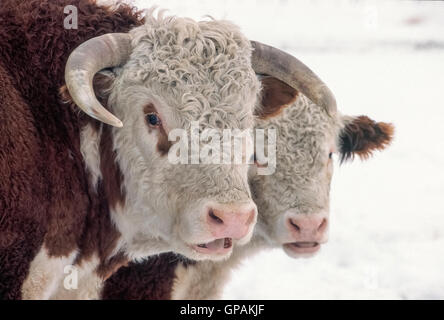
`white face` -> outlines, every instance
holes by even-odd
[[[265,128],[274,127],[277,131],[277,165],[276,172],[270,176],[256,176],[252,178],[250,183],[254,199],[259,209],[259,218],[257,226],[257,231],[271,246],[280,247],[291,257],[309,257],[318,252],[321,246],[328,240],[329,218],[329,200],[330,184],[333,173],[333,155],[337,149],[336,144],[339,126],[336,120],[328,117],[321,109],[302,96],[298,98],[294,104],[288,107],[278,116],[264,120],[259,120],[258,127]]]
[[[366,116],[353,117],[337,114],[330,116],[304,96],[299,96],[296,101],[279,115],[268,119],[258,120],[257,128],[274,128],[278,131],[277,138],[277,170],[272,176],[253,176],[250,181],[253,197],[258,207],[259,215],[257,226],[257,233],[268,241],[271,246],[280,247],[292,258],[309,257],[316,253],[328,239],[330,190],[330,185],[333,173],[333,154],[338,153],[341,162],[352,159],[357,156],[364,160],[371,156],[374,150],[382,150],[390,144],[394,131],[393,125],[381,122],[376,122]]]
[[[198,130],[212,129],[219,132],[226,129],[243,131],[253,128],[253,109],[260,92],[260,84],[251,66],[252,47],[249,40],[243,36],[235,26],[225,21],[209,21],[199,22],[177,17],[154,17],[148,13],[145,25],[131,30],[133,50],[128,61],[120,68],[114,68],[113,73],[115,78],[108,99],[108,108],[124,123],[122,128],[112,130],[113,144],[123,179],[122,183],[126,198],[125,204],[114,210],[113,217],[123,238],[124,244],[133,256],[144,256],[152,247],[151,242],[156,241],[163,244],[163,251],[174,251],[194,260],[228,258],[234,244],[244,244],[250,240],[257,217],[257,209],[252,200],[248,183],[248,164],[176,164],[169,161],[168,153],[175,146],[168,138],[172,131],[179,129],[189,133],[194,122],[198,123]],[[206,145],[206,141],[197,141],[200,146]]]
[[[125,207],[121,210],[126,220],[116,218],[127,237],[126,242],[137,243],[138,255],[143,256],[144,246],[148,247],[148,239],[156,238],[166,243],[169,249],[194,260],[209,259],[217,260],[227,258],[231,253],[234,244],[244,244],[250,240],[257,217],[257,209],[251,197],[248,182],[248,164],[207,164],[203,163],[189,164],[172,163],[167,155],[174,145],[169,136],[172,130],[182,129],[186,133],[190,133],[192,123],[198,122],[200,130],[209,128],[220,132],[224,129],[236,129],[243,131],[252,127],[253,121],[252,111],[258,97],[260,85],[250,65],[246,66],[235,66],[244,73],[243,88],[238,88],[235,84],[225,95],[221,95],[219,86],[227,87],[223,81],[216,86],[205,78],[202,85],[195,83],[176,83],[174,87],[176,92],[166,95],[171,83],[152,83],[154,76],[149,80],[136,85],[133,79],[128,80],[133,74],[132,68],[122,70],[116,78],[114,88],[108,100],[114,112],[124,123],[124,128],[113,129],[114,146],[118,155],[117,160],[124,177],[123,183],[126,193]],[[252,149],[250,153],[242,156],[248,160],[252,155]],[[214,101],[205,97],[204,92],[211,97],[216,97]],[[200,147],[205,145],[206,141],[199,141]]]
[[[328,241],[329,219],[329,197],[330,185],[333,173],[333,161],[332,157],[334,148],[333,144],[330,148],[321,148],[319,159],[314,161],[319,162],[317,167],[320,168],[319,173],[309,178],[313,183],[306,186],[300,186],[300,190],[299,195],[294,203],[281,215],[277,222],[275,234],[277,235],[277,239],[283,246],[284,251],[291,257],[295,258],[302,257],[309,257],[318,252],[322,245]]]

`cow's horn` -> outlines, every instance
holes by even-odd
[[[93,38],[83,43],[72,52],[68,59],[65,70],[65,77],[66,85],[73,100],[85,113],[94,118],[105,123],[118,127],[124,126],[121,121],[101,105],[94,94],[93,85],[94,74],[103,69],[120,65],[127,61],[131,52],[131,39],[128,34],[120,33],[112,33]]]
[[[286,83],[302,93],[316,104],[324,108],[330,115],[335,114],[337,109],[335,97],[328,87],[321,81],[317,75],[304,64],[296,58],[278,49],[256,41],[251,41],[252,45],[254,49],[252,57],[252,65],[256,73],[272,76]]]

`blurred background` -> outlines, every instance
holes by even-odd
[[[250,0],[186,0],[136,0],[131,2],[144,9],[154,5],[170,10],[170,14],[191,17],[200,21],[206,15],[235,22],[249,38],[270,44],[285,50],[302,60],[326,82],[337,98],[339,110],[344,114],[357,115],[365,114],[376,120],[394,123],[396,128],[395,141],[389,149],[364,162],[357,161],[340,166],[336,164],[332,186],[330,241],[315,258],[292,260],[280,250],[268,250],[246,261],[234,274],[224,293],[225,299],[444,299],[444,37],[444,1],[414,1]]]

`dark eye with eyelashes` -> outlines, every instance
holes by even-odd
[[[329,154],[329,159],[332,159],[333,155],[333,154],[331,151]]]
[[[152,127],[158,127],[162,124],[160,119],[158,115],[155,113],[150,113],[145,116],[145,117],[148,124],[149,125]]]

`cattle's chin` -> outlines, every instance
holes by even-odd
[[[183,254],[189,258],[195,260],[213,260],[218,261],[223,260],[229,258],[233,250],[233,247],[243,246],[251,240],[253,232],[251,229],[248,234],[244,237],[240,239],[235,239],[227,237],[223,238],[213,238],[205,240],[192,240],[186,243]]]
[[[192,260],[199,261],[206,260],[219,261],[228,259],[231,255],[233,251],[234,247],[239,247],[245,245],[250,239],[252,235],[248,235],[248,236],[244,238],[239,240],[230,238],[220,238],[208,240],[204,240],[205,242],[192,243],[182,242],[180,249],[176,246],[176,251],[187,258]]]
[[[213,260],[221,260],[227,258],[231,255],[233,247],[233,239],[229,238],[220,238],[222,239],[217,239],[204,243],[190,245],[190,247],[199,258],[199,260],[204,260],[208,259]]]
[[[229,238],[223,238],[219,239],[215,239],[204,243],[186,244],[180,251],[181,254],[185,256],[189,259],[197,261],[208,260],[217,261],[224,260],[230,257],[233,249],[233,239]]]
[[[306,241],[308,242],[299,242],[287,243],[283,244],[283,247],[284,251],[289,257],[294,258],[308,258],[312,257],[318,253],[321,247],[321,243],[317,242],[312,242]]]

